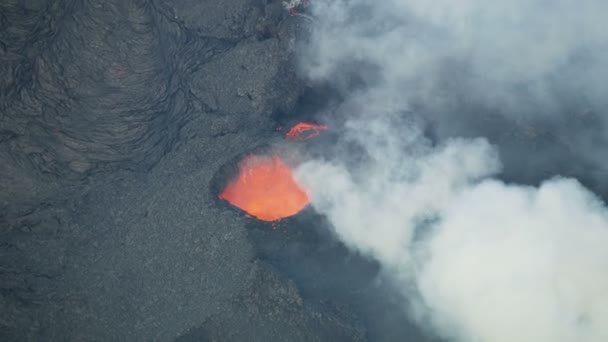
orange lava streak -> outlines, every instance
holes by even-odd
[[[258,219],[266,221],[273,221],[295,215],[309,204],[309,197],[293,178],[291,169],[276,155],[269,157],[253,155],[248,155],[239,165],[239,176],[228,185],[218,197],[226,200],[235,206],[240,208]]]
[[[286,134],[286,138],[290,140],[306,140],[315,137],[319,135],[321,130],[325,130],[328,128],[327,125],[321,125],[303,122],[297,124],[289,130]]]

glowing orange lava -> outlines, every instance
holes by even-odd
[[[239,165],[239,174],[237,178],[228,184],[219,197],[240,208],[258,219],[266,221],[272,221],[291,216],[296,214],[308,205],[309,198],[305,191],[294,181],[291,169],[276,155],[269,157],[265,156],[249,155]]]
[[[328,128],[327,125],[322,125],[310,123],[302,122],[297,124],[289,130],[286,134],[286,138],[290,140],[306,140],[315,137],[319,135],[321,130],[325,130]]]

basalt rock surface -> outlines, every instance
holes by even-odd
[[[210,188],[217,171],[236,156],[276,138],[274,116],[290,114],[303,90],[294,69],[294,43],[300,22],[284,13],[279,1],[245,0],[210,1],[128,0],[95,1],[90,0],[6,1],[0,3],[0,341],[127,341],[218,340],[289,341],[364,340],[365,330],[349,310],[328,310],[307,302],[295,284],[257,256],[245,225],[249,219],[220,203]]]

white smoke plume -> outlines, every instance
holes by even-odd
[[[381,96],[378,101],[398,101],[402,106],[421,105],[438,114],[437,129],[444,135],[462,125],[461,118],[454,115],[452,108],[463,104],[486,109],[477,122],[489,116],[505,116],[522,127],[551,128],[552,135],[587,163],[601,167],[601,173],[608,173],[608,163],[603,151],[608,144],[608,100],[605,81],[608,77],[608,43],[604,16],[608,11],[608,2],[601,0],[574,1],[570,0],[501,0],[492,2],[480,0],[386,0],[382,1],[360,0],[316,0],[311,2],[315,21],[312,43],[302,59],[305,71],[312,80],[330,80],[340,83],[345,69],[353,65],[366,65],[377,72],[367,77]],[[595,122],[581,132],[570,128],[574,125],[583,125],[590,120]]]
[[[344,64],[350,61],[362,61],[379,67],[383,85],[394,90],[404,85],[412,86],[399,95],[410,99],[419,96],[426,100],[438,101],[437,88],[446,81],[443,77],[458,77],[462,87],[475,94],[482,101],[505,108],[514,115],[526,106],[537,105],[544,109],[540,114],[552,113],[560,97],[568,94],[584,96],[591,105],[606,104],[605,80],[608,75],[608,42],[606,38],[605,15],[608,11],[608,2],[600,0],[588,0],[577,2],[570,0],[503,0],[491,2],[480,0],[394,0],[380,1],[358,0],[318,0],[313,2],[314,15],[317,19],[312,47],[305,66],[311,78],[324,79],[334,76]]]
[[[310,192],[313,207],[329,219],[337,236],[349,247],[378,260],[408,299],[408,310],[439,335],[453,341],[508,342],[608,341],[608,209],[600,199],[574,179],[554,177],[536,187],[505,183],[497,179],[502,168],[497,151],[484,139],[448,139],[436,145],[427,140],[414,120],[402,120],[412,108],[412,101],[441,103],[451,96],[440,89],[451,68],[463,67],[465,71],[459,76],[463,92],[512,116],[537,115],[543,120],[553,120],[552,113],[559,113],[565,92],[584,97],[592,107],[603,105],[606,47],[603,13],[608,13],[608,3],[601,1],[525,1],[437,0],[338,1],[316,0],[311,4],[317,21],[302,69],[314,80],[341,82],[342,73],[352,65],[371,65],[377,74],[366,78],[367,86],[346,100],[336,112],[349,114],[339,147],[357,145],[363,157],[339,154],[333,159],[307,161],[296,170],[297,177]],[[446,114],[445,121],[459,120]],[[538,114],[528,108],[542,109]]]
[[[499,169],[497,158],[490,145],[483,140],[455,140],[437,148],[407,139],[416,132],[403,132],[405,139],[401,139],[390,127],[359,120],[350,127],[365,147],[370,159],[353,169],[338,161],[309,161],[298,168],[297,177],[310,192],[314,209],[328,217],[338,237],[349,247],[377,259],[394,280],[400,282],[406,295],[418,295],[420,303],[417,314],[429,319],[440,335],[462,341],[498,342],[507,341],[581,341],[598,342],[608,340],[608,209],[591,193],[574,180],[557,178],[544,183],[538,188],[506,184],[486,177]]]

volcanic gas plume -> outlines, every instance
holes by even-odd
[[[294,215],[308,205],[309,201],[308,195],[294,179],[290,168],[281,159],[278,155],[269,156],[249,155],[240,162],[238,177],[228,184],[219,197],[226,200],[235,206],[245,211],[249,214],[263,221],[273,221]]]
[[[480,0],[421,0],[353,1],[316,0],[310,5],[315,22],[309,44],[303,47],[301,66],[311,83],[331,83],[345,96],[324,111],[345,123],[336,142],[332,142],[333,155],[301,163],[294,174],[309,192],[312,208],[327,218],[335,234],[346,246],[379,262],[386,276],[405,297],[401,304],[411,317],[444,340],[464,342],[608,342],[608,211],[606,191],[592,185],[606,185],[608,120],[607,102],[608,48],[604,23],[608,2],[600,0],[572,1],[511,0],[489,2]],[[579,113],[593,112],[593,121],[583,122]],[[537,128],[546,134],[529,133],[520,123]],[[356,145],[357,155],[349,154]],[[571,171],[572,163],[581,167]]]

